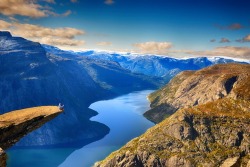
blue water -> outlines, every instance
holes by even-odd
[[[153,91],[147,90],[132,93],[109,100],[94,102],[89,108],[96,110],[99,114],[91,119],[91,120],[100,122],[105,124],[111,129],[109,134],[102,139],[98,141],[92,143],[81,148],[76,150],[73,148],[42,149],[25,149],[9,150],[8,153],[9,159],[8,163],[8,167],[53,167],[57,166],[64,167],[89,167],[93,165],[96,161],[101,160],[114,151],[118,149],[132,139],[142,134],[149,128],[155,125],[142,116],[145,111],[149,109],[149,103],[146,96]]]

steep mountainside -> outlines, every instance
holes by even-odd
[[[103,124],[89,120],[89,118],[97,114],[95,111],[88,109],[88,106],[95,101],[115,96],[132,91],[144,89],[152,89],[158,87],[158,83],[155,82],[161,79],[152,78],[141,75],[136,75],[118,65],[117,63],[104,61],[98,61],[80,56],[61,54],[54,54],[47,51],[38,43],[32,42],[20,37],[12,37],[10,33],[6,32],[2,32],[0,38],[0,99],[1,113],[5,113],[9,111],[35,106],[48,105],[56,105],[60,102],[65,105],[65,114],[61,115],[41,128],[31,133],[16,144],[21,146],[40,145],[50,145],[70,143],[80,141],[87,143],[99,139],[108,133],[109,128]],[[40,140],[32,140],[37,137]],[[121,78],[127,79],[122,82]]]
[[[121,166],[134,167],[147,167],[151,166],[158,167],[164,166],[169,167],[178,167],[182,166],[189,167],[194,167],[198,166],[211,167],[217,166],[226,167],[250,167],[250,161],[250,91],[249,87],[250,77],[250,65],[229,64],[227,65],[217,65],[194,72],[186,72],[177,76],[178,80],[176,80],[175,90],[168,90],[167,93],[174,91],[174,92],[183,91],[183,96],[190,91],[189,100],[183,101],[188,103],[187,107],[180,109],[162,122],[151,128],[147,132],[141,136],[132,140],[119,150],[111,154],[104,160],[95,164],[95,166],[102,167],[117,167]],[[159,101],[163,100],[167,88],[157,91]],[[199,102],[193,106],[193,96],[200,96],[200,99],[204,99],[203,104]],[[199,81],[192,88],[196,91],[190,89],[189,80],[196,81],[196,77]],[[237,80],[233,79],[229,79],[236,76]],[[201,93],[204,89],[207,92]],[[176,97],[170,93],[171,97]],[[161,110],[164,110],[164,106],[162,106]],[[186,86],[182,85],[184,81]],[[221,92],[218,97],[218,92]]]
[[[223,65],[217,65],[213,66],[197,71],[186,71],[179,74],[174,78],[164,87],[157,91],[153,93],[148,97],[151,102],[151,110],[147,111],[144,115],[146,117],[150,120],[157,123],[161,121],[165,118],[173,113],[180,108],[188,106],[194,106],[199,104],[203,104],[207,102],[212,101],[226,97],[231,97],[235,99],[250,99],[250,81],[250,65],[236,64],[227,64]]]

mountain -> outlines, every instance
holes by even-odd
[[[175,98],[177,102],[172,104],[187,103],[172,115],[150,129],[144,134],[134,139],[118,150],[114,152],[102,161],[95,164],[96,167],[131,166],[141,167],[146,166],[162,167],[160,166],[173,167],[192,167],[199,166],[210,167],[214,166],[227,167],[250,166],[250,109],[250,74],[250,65],[230,64],[224,65],[217,65],[194,72],[184,72],[172,80],[169,85],[153,94],[156,98],[158,102],[172,100],[171,98]],[[169,86],[169,88],[173,86],[173,80],[175,80],[176,85],[174,90],[165,89]],[[162,106],[163,111],[166,106]],[[182,92],[180,96],[176,95]],[[198,103],[195,102],[198,97]],[[196,83],[191,85],[188,83]]]
[[[151,76],[155,76],[164,78],[165,82],[167,82],[173,77],[180,72],[186,70],[198,70],[202,68],[216,64],[222,64],[235,62],[242,63],[250,63],[250,60],[241,60],[217,57],[212,58],[202,57],[182,59],[178,59],[169,57],[165,57],[153,55],[139,55],[126,53],[114,53],[102,52],[88,51],[86,52],[79,52],[76,54],[89,57],[93,59],[102,60],[113,61],[119,63],[122,67],[131,71],[134,73],[139,73]]]
[[[63,57],[72,57],[72,55],[87,57],[91,59],[98,61],[103,61],[114,62],[118,63],[121,67],[130,71],[133,73],[137,73],[142,74],[149,76],[159,77],[163,78],[165,84],[176,75],[182,71],[187,70],[198,70],[205,67],[213,65],[218,64],[234,63],[249,64],[250,62],[249,60],[237,59],[228,58],[224,57],[205,57],[187,58],[179,59],[165,56],[151,55],[146,55],[126,53],[116,53],[101,51],[94,51],[94,50],[74,52],[75,51],[64,51],[59,49],[59,48],[47,45],[42,45],[48,52],[59,55]]]
[[[187,60],[181,60],[170,58],[166,58],[155,56],[136,56],[128,54],[100,53],[93,51],[82,52],[64,51],[52,46],[45,45],[27,40],[21,37],[14,37],[8,32],[1,31],[0,34],[0,78],[0,99],[1,113],[5,113],[9,111],[36,106],[47,105],[55,105],[60,102],[65,104],[65,114],[63,114],[41,128],[31,133],[16,144],[20,146],[34,145],[55,145],[69,143],[88,143],[101,138],[109,132],[109,128],[102,124],[88,119],[98,113],[87,108],[93,102],[113,97],[133,91],[147,89],[156,89],[178,72],[185,69],[197,69],[211,64],[207,58],[199,58]],[[222,59],[219,61],[232,61]],[[166,80],[163,82],[163,76]],[[33,140],[35,138],[40,140]]]
[[[62,53],[64,51],[57,51],[61,53],[51,53],[39,43],[33,42],[20,37],[14,37],[8,32],[0,32],[0,39],[0,97],[1,99],[0,104],[1,108],[0,112],[5,113],[14,110],[36,106],[49,105],[56,105],[60,102],[65,105],[65,109],[64,113],[42,127],[28,135],[15,145],[22,146],[57,145],[71,143],[83,145],[101,138],[109,132],[109,128],[103,124],[93,121],[88,119],[98,113],[87,108],[89,105],[96,101],[116,96],[133,91],[147,89],[154,89],[160,85],[156,81],[162,82],[160,78],[154,78],[139,74],[134,74],[123,68],[118,63],[99,60],[99,61],[85,57]]]
[[[144,114],[145,117],[154,122],[157,123],[161,121],[168,116],[172,114],[177,110],[184,107],[190,106],[194,106],[206,103],[210,101],[214,101],[226,97],[230,97],[239,99],[243,98],[248,100],[250,99],[249,86],[250,88],[249,77],[250,69],[249,65],[229,64],[223,65],[217,65],[209,67],[199,71],[185,71],[179,74],[174,78],[168,84],[157,91],[149,95],[149,99],[151,102],[151,109]]]

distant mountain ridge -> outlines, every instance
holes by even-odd
[[[103,52],[94,51],[94,50],[78,52],[68,51],[61,51],[60,49],[46,45],[42,45],[46,48],[45,49],[51,52],[63,54],[68,53],[65,55],[78,55],[88,57],[92,59],[101,60],[111,61],[116,62],[122,67],[129,70],[134,73],[139,73],[150,76],[155,76],[164,78],[165,82],[167,82],[173,77],[180,72],[186,70],[197,70],[209,66],[216,64],[220,64],[231,63],[236,62],[245,64],[250,63],[250,60],[244,60],[228,58],[220,57],[201,57],[181,59],[174,58],[165,56],[149,55],[143,55],[127,53],[111,53],[103,51]]]

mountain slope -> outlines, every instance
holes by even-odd
[[[180,108],[188,106],[194,106],[199,104],[203,104],[207,102],[212,101],[226,97],[231,97],[237,99],[250,99],[250,89],[249,91],[250,83],[248,82],[250,79],[250,66],[241,64],[225,64],[223,65],[216,65],[197,71],[186,71],[179,74],[174,78],[164,87],[157,91],[152,93],[149,97],[149,99],[151,102],[151,110],[147,111],[144,115],[146,117],[150,120],[156,123],[162,121],[166,117],[170,115]]]
[[[159,167],[163,166],[172,167],[186,166],[184,167],[203,166],[209,167],[216,166],[226,167],[241,166],[250,166],[250,97],[249,99],[250,92],[249,88],[250,76],[250,65],[230,64],[225,65],[217,65],[194,72],[185,72],[176,77],[175,85],[173,79],[169,85],[172,89],[175,86],[175,89],[166,91],[166,87],[156,92],[158,102],[166,100],[166,96],[176,98],[173,92],[184,91],[182,95],[191,94],[198,96],[202,99],[206,97],[206,102],[202,101],[203,104],[199,103],[193,106],[193,100],[191,95],[186,101],[189,105],[179,110],[155,126],[149,129],[146,133],[139,137],[132,140],[119,150],[111,154],[102,161],[94,165],[100,167],[138,166],[136,167],[151,166]],[[189,81],[194,81],[198,79],[197,85],[190,89]],[[204,89],[208,89],[212,87],[217,89],[210,89],[207,96],[200,93]],[[237,81],[233,82],[229,79],[237,75]],[[217,98],[218,92],[225,93],[223,97],[221,96]],[[163,111],[165,106],[162,106]]]
[[[79,143],[80,140],[82,145],[101,138],[109,132],[109,128],[103,124],[89,120],[89,118],[97,114],[95,111],[88,109],[88,106],[95,101],[112,97],[125,93],[137,90],[146,89],[152,89],[158,86],[154,78],[147,77],[142,75],[134,75],[129,71],[119,66],[116,62],[98,61],[86,57],[71,55],[67,55],[63,53],[57,55],[46,50],[38,43],[33,42],[20,37],[12,37],[10,33],[6,32],[2,32],[0,38],[0,64],[1,68],[0,73],[0,99],[1,113],[5,113],[9,111],[35,106],[48,105],[56,105],[60,102],[65,105],[65,114],[61,115],[41,128],[31,133],[20,141],[17,145],[22,146],[54,145],[70,143]],[[126,78],[126,82],[119,82],[121,78]],[[36,138],[39,140],[32,140]]]

